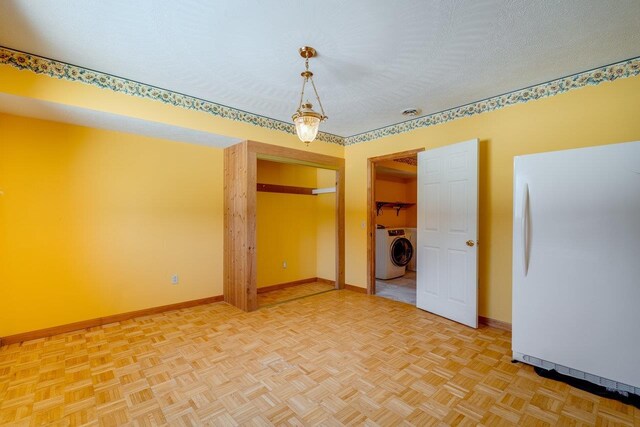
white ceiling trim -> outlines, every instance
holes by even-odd
[[[447,122],[458,119],[564,93],[572,90],[629,77],[640,75],[640,56],[630,59],[546,82],[406,121],[355,135],[346,137],[320,132],[317,139],[321,141],[342,145],[348,145],[365,142]],[[182,108],[200,111],[224,118],[291,134],[296,134],[293,124],[255,114],[187,95],[55,60],[0,46],[0,64],[8,65],[21,69],[61,79],[83,83],[106,89],[163,102]]]

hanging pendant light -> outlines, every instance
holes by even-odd
[[[300,74],[303,78],[303,84],[298,109],[292,117],[296,130],[296,132],[300,140],[308,145],[311,142],[316,138],[319,128],[320,122],[324,121],[328,118],[325,114],[316,88],[313,79],[313,74],[309,69],[309,58],[314,57],[316,53],[315,49],[311,47],[306,46],[299,49],[299,53],[305,60],[305,70]],[[322,113],[315,112],[312,105],[308,100],[303,104],[306,84],[310,81]]]

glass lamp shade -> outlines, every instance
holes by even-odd
[[[319,129],[320,120],[318,117],[308,116],[298,116],[294,121],[297,135],[302,142],[309,143],[313,141],[316,137]]]
[[[292,116],[295,126],[297,135],[301,141],[307,144],[313,141],[316,137],[319,129],[319,125],[322,119],[321,115],[312,110],[312,105],[308,103],[302,105],[300,109]]]

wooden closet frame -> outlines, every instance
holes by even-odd
[[[224,236],[223,289],[225,301],[245,311],[253,311],[258,308],[257,301],[256,203],[257,197],[257,159],[316,167],[336,171],[336,258],[335,289],[344,289],[345,281],[345,159],[252,141],[244,141],[224,149]]]

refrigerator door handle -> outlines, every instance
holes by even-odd
[[[527,276],[528,271],[529,255],[529,229],[528,225],[529,221],[529,189],[528,184],[525,184],[523,192],[522,211],[522,217],[521,232],[523,246],[522,249],[522,258],[523,270],[524,276]]]

